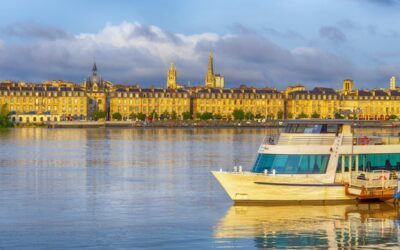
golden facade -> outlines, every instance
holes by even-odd
[[[127,87],[116,89],[114,92],[110,93],[110,116],[115,113],[120,113],[124,120],[140,113],[145,114],[148,118],[156,114],[159,116],[165,113],[171,114],[175,112],[179,120],[184,112],[190,112],[190,93],[183,89],[162,89],[152,88],[144,89],[136,87]]]
[[[232,112],[236,109],[240,109],[246,112],[250,112],[254,115],[260,115],[264,117],[277,118],[279,113],[283,114],[284,102],[282,94],[275,90],[271,89],[260,89],[243,87],[236,89],[226,89],[208,88],[199,90],[194,94],[193,103],[193,114],[201,114],[207,112],[215,114],[220,114],[223,118],[230,119],[232,118]]]
[[[85,92],[81,87],[81,86],[70,83],[57,82],[38,84],[15,83],[7,82],[0,83],[0,105],[7,104],[8,108],[13,115],[28,114],[32,115],[51,114],[63,120],[78,119],[86,119],[87,113],[87,97]]]

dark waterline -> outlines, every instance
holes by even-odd
[[[248,169],[254,161],[259,145],[266,133],[275,133],[275,130],[229,128],[211,129],[58,129],[25,128],[0,131],[0,248],[50,248],[54,249],[71,248],[99,249],[120,248],[187,249],[236,247],[241,248],[295,247],[300,248],[315,246],[325,248],[334,245],[338,248],[349,244],[363,246],[398,247],[398,227],[397,210],[387,205],[378,204],[370,206],[325,206],[315,208],[290,206],[282,207],[234,207],[222,189],[210,174],[211,170],[225,169],[240,164]],[[315,225],[321,225],[314,231]]]

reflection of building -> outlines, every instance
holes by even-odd
[[[235,239],[235,247],[240,244],[239,239],[254,238],[255,246],[261,248],[280,248],[285,249],[292,248],[307,249],[311,248],[332,249],[341,249],[355,247],[377,248],[392,244],[397,244],[398,240],[397,209],[385,203],[377,203],[373,204],[343,205],[275,206],[232,206],[214,228],[214,238]],[[225,241],[228,245],[231,241]]]

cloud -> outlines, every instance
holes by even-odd
[[[28,39],[22,43],[17,43],[4,42],[0,49],[0,75],[5,79],[32,81],[40,81],[50,79],[59,79],[81,81],[90,74],[91,65],[95,57],[101,75],[106,79],[116,83],[139,83],[143,86],[165,86],[166,72],[171,62],[175,62],[178,70],[178,82],[185,83],[190,80],[192,85],[203,83],[207,67],[207,57],[211,48],[214,53],[215,72],[225,75],[227,86],[237,86],[242,83],[262,87],[277,87],[282,89],[289,84],[302,83],[310,86],[321,85],[338,87],[342,79],[349,77],[358,77],[357,72],[362,72],[350,62],[343,58],[317,47],[309,46],[304,46],[288,49],[273,42],[264,35],[242,26],[238,26],[229,35],[219,35],[214,33],[186,34],[173,33],[162,29],[156,26],[148,26],[138,23],[123,22],[119,24],[108,24],[102,29],[95,33],[84,33],[68,36],[62,36],[63,32],[54,32],[59,35],[50,35],[46,32],[27,32],[43,39],[34,40]],[[332,33],[328,32],[329,39],[343,39]],[[37,28],[36,30],[46,29],[46,27]]]
[[[34,22],[17,22],[19,23],[14,23],[5,27],[5,28],[0,29],[1,33],[13,37],[22,38],[26,38],[43,39],[48,40],[67,39],[72,38],[72,35],[60,29],[53,27],[40,25]]]
[[[323,26],[319,29],[319,33],[320,37],[324,38],[336,44],[345,42],[347,40],[346,36],[338,27],[330,26]]]

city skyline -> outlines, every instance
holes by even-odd
[[[105,1],[89,1],[84,3],[60,1],[55,4],[48,1],[19,1],[15,4],[1,3],[2,15],[0,19],[0,79],[33,82],[48,80],[61,80],[83,82],[95,57],[104,79],[117,83],[139,84],[144,87],[164,87],[166,74],[171,62],[178,70],[178,83],[183,84],[202,85],[207,67],[207,59],[210,49],[214,54],[214,68],[225,77],[226,87],[237,87],[242,84],[258,87],[272,87],[283,89],[289,85],[302,84],[310,88],[317,85],[339,89],[343,79],[351,78],[362,88],[378,88],[387,86],[392,75],[398,75],[400,63],[396,46],[400,39],[396,16],[399,7],[399,1],[325,1],[284,1],[271,1],[267,3],[231,1],[219,1],[213,5],[210,0],[199,3],[174,0],[167,5],[160,2],[156,8],[153,0],[148,3],[137,1],[121,1],[118,6]],[[46,11],[38,7],[47,5]],[[260,8],[251,8],[256,3]]]

